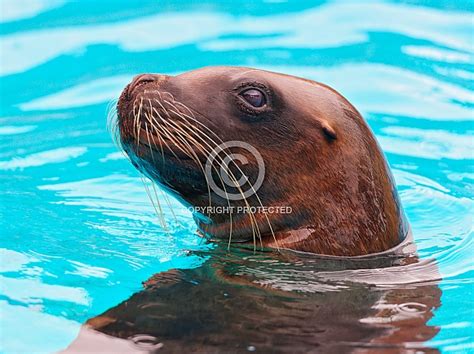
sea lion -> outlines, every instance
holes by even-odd
[[[219,67],[202,69],[175,76],[145,74],[137,76],[124,90],[118,102],[118,129],[122,146],[134,165],[185,203],[194,207],[216,206],[221,208],[207,214],[196,211],[195,217],[201,233],[217,240],[217,246],[201,255],[206,261],[198,268],[173,270],[156,275],[144,283],[144,289],[87,322],[66,352],[108,351],[121,352],[169,352],[242,353],[251,351],[281,353],[367,352],[372,350],[388,353],[412,350],[436,352],[423,344],[439,331],[426,323],[440,304],[441,292],[434,281],[439,278],[435,263],[418,259],[389,169],[372,133],[356,109],[337,92],[322,84],[291,76],[254,69]],[[243,141],[256,149],[265,163],[265,178],[259,189],[239,200],[225,197],[246,194],[239,180],[258,182],[260,166],[249,154],[226,154],[210,174],[205,172],[209,156],[223,142]],[[226,207],[259,207],[290,207],[292,212],[276,214],[218,212]],[[254,241],[270,248],[258,253],[241,246],[229,253],[223,240],[230,236],[232,241]],[[247,165],[231,165],[221,174],[225,159],[230,157]],[[223,196],[211,187],[209,179],[217,176],[214,182],[226,189]],[[272,252],[275,247],[307,252]]]
[[[357,256],[386,251],[396,246],[407,236],[409,228],[400,203],[392,176],[383,154],[372,132],[358,111],[337,91],[321,83],[288,75],[243,67],[207,67],[175,76],[152,74],[138,75],[124,90],[117,104],[119,140],[132,162],[139,170],[171,192],[185,204],[194,207],[194,214],[200,233],[213,238],[259,244],[263,246],[339,256]],[[240,181],[256,181],[259,177],[260,167],[248,151],[241,151],[239,158],[248,164],[228,163],[233,156],[221,143],[240,141],[254,148],[264,162],[265,176],[260,188],[249,196],[244,195]],[[206,176],[204,167],[211,156],[222,152],[223,156]],[[287,213],[268,213],[269,207],[291,210]],[[208,188],[211,181],[226,194],[216,193],[216,188]],[[248,207],[267,207],[256,213]],[[243,198],[226,198],[229,193]],[[210,210],[207,206],[218,206],[217,211]]]

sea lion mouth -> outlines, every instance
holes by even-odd
[[[218,175],[223,164],[232,169],[231,174],[235,172],[234,182],[238,184],[238,165],[233,165],[232,158],[226,163],[226,156],[230,158],[230,151],[220,146],[224,143],[218,135],[207,126],[207,118],[189,108],[178,100],[162,86],[163,80],[153,80],[147,75],[139,75],[123,91],[117,104],[119,138],[123,148],[136,168],[149,178],[165,187],[193,207],[207,205],[212,198],[212,205],[229,205],[230,199],[215,194],[209,184],[210,178],[214,178],[217,183],[224,183],[222,177],[210,176],[205,168],[210,156],[217,151],[211,174]],[[194,208],[193,213],[199,228],[207,238],[218,239],[228,239],[229,235],[227,220],[228,216],[226,212],[214,214],[211,221],[202,223],[200,216],[210,215]],[[255,228],[267,233],[266,220],[258,220],[253,214],[250,224],[246,213],[239,212],[231,218],[239,230],[233,230],[232,242],[245,242],[255,238]],[[240,187],[222,187],[228,193],[243,193]],[[237,201],[235,205],[245,205],[251,202],[243,196],[244,201]],[[251,172],[258,168],[250,164],[245,167]]]
[[[117,121],[116,132],[117,140],[136,168],[146,176],[170,190],[176,195],[187,200],[205,195],[209,191],[204,174],[204,166],[209,153],[212,149],[212,143],[206,126],[198,120],[195,113],[184,104],[176,100],[173,95],[162,88],[163,79],[151,80],[149,75],[140,75],[131,82],[123,91],[117,103]]]
[[[120,139],[126,150],[133,153],[142,159],[173,159],[178,161],[183,160],[202,160],[202,153],[193,136],[194,127],[188,122],[192,117],[180,107],[181,104],[176,102],[171,94],[159,91],[152,81],[141,81],[134,84],[133,82],[124,89],[117,106],[120,134]]]

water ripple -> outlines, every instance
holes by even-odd
[[[128,298],[142,287],[141,282],[154,274],[173,268],[185,269],[199,266],[205,258],[186,251],[208,249],[195,234],[195,226],[188,211],[173,199],[169,199],[175,215],[165,206],[166,229],[162,228],[135,171],[115,148],[105,128],[106,105],[135,73],[146,72],[176,73],[205,65],[247,65],[302,76],[329,84],[346,96],[365,116],[380,141],[392,167],[404,207],[410,221],[421,263],[413,267],[340,270],[332,267],[302,269],[301,264],[271,263],[258,254],[244,258],[242,274],[255,276],[264,285],[296,292],[336,293],[348,288],[348,279],[379,288],[441,278],[442,302],[430,324],[442,330],[427,345],[454,352],[471,350],[472,330],[473,240],[474,195],[472,165],[473,75],[472,12],[451,10],[461,2],[452,2],[447,6],[424,1],[422,6],[379,1],[363,2],[328,1],[319,6],[249,2],[244,7],[208,1],[207,5],[167,2],[154,7],[96,2],[93,6],[76,6],[60,1],[21,1],[2,2],[0,47],[1,57],[1,149],[0,231],[3,237],[0,251],[2,334],[1,352],[57,351],[73,340],[83,322]],[[417,302],[406,300],[388,309],[395,317],[421,314],[425,310]],[[141,336],[132,339],[152,346],[161,342]],[[391,306],[381,300],[379,308]],[[265,277],[271,267],[274,277]],[[419,343],[406,343],[417,349]]]
[[[7,170],[22,169],[32,167],[37,167],[55,163],[60,163],[79,157],[87,152],[87,148],[83,147],[63,147],[61,148],[55,149],[31,154],[23,157],[13,157],[12,159],[4,161],[0,161],[0,170]]]

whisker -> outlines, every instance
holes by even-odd
[[[168,93],[172,98],[173,101],[179,104],[183,107],[189,112],[190,112],[191,116],[188,116],[188,118],[192,119],[198,123],[199,124],[203,126],[214,135],[218,138],[218,140],[222,141],[211,129],[195,119],[194,115],[190,109],[186,106],[180,102],[175,101],[173,97],[170,93]],[[277,250],[279,250],[279,243],[277,239],[276,238],[273,228],[269,220],[269,218],[266,212],[264,212],[265,217],[271,233],[277,247]],[[252,185],[251,186],[253,193],[256,197],[260,205],[263,207],[263,205],[260,199],[260,198],[254,189]],[[178,110],[172,103],[166,100],[165,101],[165,102],[172,106],[173,106]],[[243,173],[240,168],[236,165],[240,173]],[[261,238],[260,236],[260,241],[262,245],[262,242]],[[181,117],[184,114],[180,114]],[[174,111],[173,111],[175,113],[179,113]],[[258,229],[258,233],[260,233],[259,231]],[[258,227],[258,222],[257,225]]]
[[[163,165],[165,162],[163,145],[178,159],[180,159],[168,143],[172,145],[196,163],[203,173],[208,190],[209,206],[212,206],[211,192],[208,178],[198,154],[208,155],[222,143],[222,139],[210,128],[196,119],[192,110],[181,102],[176,101],[171,93],[164,92],[163,96],[169,95],[170,100],[163,98],[161,93],[155,90],[161,100],[153,99],[160,106],[162,111],[169,119],[164,119],[148,98],[149,112],[143,112],[143,99],[142,97],[136,113],[135,109],[136,101],[134,101],[133,112],[133,130],[135,131],[137,151],[140,145],[140,131],[144,131],[149,146],[151,158],[155,164],[154,150],[152,146],[151,135],[159,140]],[[220,148],[216,157],[217,166],[211,166],[220,179],[226,195],[228,195],[222,176],[217,170],[218,166],[226,173],[232,183],[242,197],[242,201],[247,208],[252,232],[253,244],[256,251],[256,241],[258,237],[262,248],[263,244],[259,223],[255,214],[252,210],[250,204],[241,187],[238,183],[233,171],[224,162],[226,158],[230,158],[229,153],[224,149]],[[231,245],[233,230],[233,221],[232,210],[229,197],[227,198],[230,214],[228,249]],[[151,181],[157,203],[155,210],[163,217],[158,194],[153,181]],[[265,218],[278,250],[279,246],[267,213],[263,211]],[[117,143],[121,143],[117,133],[119,125],[110,123],[111,130],[117,138]],[[262,201],[254,189],[253,185],[249,184],[259,205],[263,206]],[[117,121],[113,117],[116,111],[109,109],[110,122]],[[153,205],[154,203],[148,185],[144,185]],[[140,125],[140,119],[143,115],[146,120],[144,129]],[[180,118],[185,125],[181,124],[172,117],[171,113]],[[240,174],[244,173],[234,161],[233,166]],[[164,195],[167,203],[176,221],[176,217],[165,194]],[[163,218],[163,225],[166,226]]]
[[[258,224],[251,210],[249,215],[251,221],[253,240],[254,238],[254,249],[256,245],[255,238],[255,232],[258,236],[262,245],[261,233],[260,233]],[[234,184],[237,188],[242,196],[244,202],[250,211],[250,207],[250,206],[241,189],[235,177],[232,172],[229,176]],[[228,247],[230,247],[232,232],[233,221],[232,220],[232,212],[229,216],[230,220],[230,235],[229,240]],[[225,188],[225,185],[221,177],[222,186]],[[187,123],[191,125],[184,117],[183,118]],[[213,141],[213,139],[207,136],[210,141]],[[223,168],[223,159],[220,163]],[[205,144],[212,148],[209,144],[208,145],[204,139]],[[174,112],[180,116],[179,112]],[[218,144],[214,142],[217,148]],[[197,132],[194,131],[192,132],[196,134]],[[229,155],[225,152],[226,156]],[[216,174],[220,177],[219,173]],[[201,130],[198,128],[198,132]],[[220,157],[218,154],[216,157]],[[209,154],[211,152],[206,152]],[[225,191],[225,192],[227,196],[227,192]],[[232,210],[231,208],[228,209]],[[230,207],[230,201],[229,204]]]
[[[160,203],[158,198],[156,201],[156,205],[155,203],[152,196],[148,186],[146,183],[144,175],[140,175],[141,179],[145,188],[146,192],[159,219],[161,225],[166,232],[167,230],[168,232],[166,223],[164,218],[163,211]],[[153,187],[153,183],[152,181],[152,185]]]

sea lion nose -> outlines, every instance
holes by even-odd
[[[167,75],[147,74],[141,74],[136,76],[135,76],[130,83],[127,90],[127,96],[130,98],[134,90],[138,87],[144,84],[152,82],[158,82],[163,80],[166,76]]]

